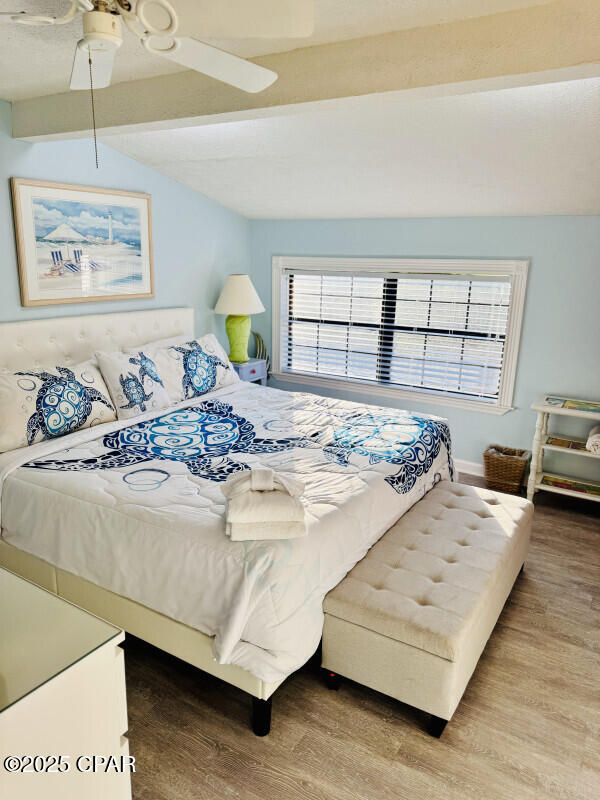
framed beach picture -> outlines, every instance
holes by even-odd
[[[22,306],[29,306],[154,297],[150,195],[137,193],[11,178]]]

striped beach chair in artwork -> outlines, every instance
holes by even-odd
[[[69,271],[74,273],[80,271],[80,264],[78,264],[73,261],[65,261],[63,264],[64,268]]]
[[[81,258],[82,250],[81,249],[77,250],[73,250],[73,254],[72,257],[68,257],[64,262],[64,268],[69,271],[75,273],[81,271]]]
[[[86,255],[84,255],[82,249],[73,249],[74,257],[77,264],[79,265],[80,269],[90,269],[91,271],[95,271],[102,268],[101,264],[91,259]]]
[[[100,263],[99,263],[88,257],[87,258],[87,264],[90,270],[93,271],[102,270],[104,266]]]
[[[63,262],[62,251],[58,250],[52,250],[51,253],[52,262],[51,271],[52,274],[60,274],[63,270]]]

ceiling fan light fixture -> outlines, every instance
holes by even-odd
[[[83,13],[83,39],[77,44],[82,47],[82,43],[88,43],[88,49],[93,50],[101,50],[118,49],[122,43],[122,30],[120,16],[97,11]]]
[[[90,88],[89,61],[90,53],[93,57],[93,79],[95,88],[105,88],[110,85],[115,56],[118,49],[122,45],[121,24],[119,16],[104,12],[95,11],[83,13],[83,38],[77,42],[70,83],[70,88],[74,90],[86,90]]]

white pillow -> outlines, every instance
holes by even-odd
[[[156,352],[156,350],[169,346],[183,344],[191,338],[189,335],[181,334],[176,336],[158,340],[155,340],[143,345],[142,349],[147,353],[151,354]],[[129,354],[138,352],[139,347],[132,347],[128,348],[123,348],[123,352]]]
[[[115,352],[111,353],[99,352],[95,354],[101,371],[110,393],[119,419],[129,419],[147,411],[157,410],[167,407],[170,403],[169,396],[153,359],[149,357],[146,348],[142,347],[131,353]]]
[[[157,342],[146,347],[151,354],[172,403],[176,403],[203,395],[215,389],[237,382],[239,379],[225,352],[213,334],[208,334],[197,339],[185,340],[173,343]]]
[[[4,370],[0,373],[0,452],[16,449],[36,442],[61,436],[79,429],[116,420],[116,415],[108,390],[94,361],[87,361],[70,368],[59,365],[45,369],[39,368],[23,369],[15,372]]]

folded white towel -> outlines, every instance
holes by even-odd
[[[586,449],[595,454],[600,455],[600,425],[593,427],[588,436],[586,444]]]
[[[271,468],[259,468],[232,474],[227,478],[222,487],[223,494],[229,499],[250,490],[259,491],[281,490],[294,497],[300,497],[304,491],[304,483],[298,479],[275,473]]]
[[[263,540],[280,540],[305,537],[307,533],[305,522],[270,522],[257,524],[259,523],[246,524],[242,523],[226,524],[226,534],[234,541]]]
[[[234,523],[295,522],[302,522],[304,518],[304,507],[300,499],[280,490],[266,491],[250,491],[237,495],[229,499],[227,507],[227,523]]]
[[[226,520],[226,533],[234,541],[270,539],[287,539],[305,536],[307,532],[306,528],[304,506],[299,498],[304,490],[304,483],[294,478],[278,474],[266,467],[235,474],[229,477],[222,486],[222,490],[227,499]]]

